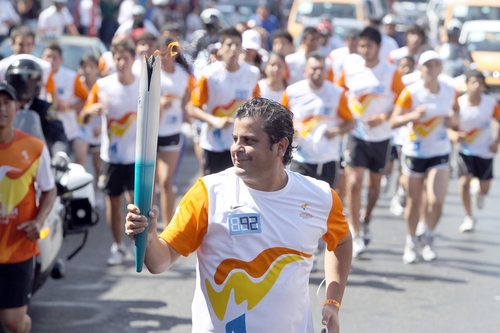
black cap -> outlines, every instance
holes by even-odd
[[[17,94],[15,88],[14,88],[9,84],[6,82],[1,82],[0,85],[0,93],[3,93],[1,92],[8,94],[12,99],[13,100],[17,102]]]

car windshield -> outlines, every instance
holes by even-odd
[[[352,4],[330,3],[326,2],[322,3],[316,2],[301,2],[298,7],[297,13],[296,22],[299,23],[307,19],[314,17],[319,17],[325,14],[328,14],[332,17],[352,18],[357,19],[356,6]]]
[[[495,51],[500,52],[500,31],[476,31],[470,32],[467,36],[467,40],[466,42],[470,51]]]
[[[478,20],[500,20],[500,7],[480,6],[455,5],[453,9],[453,17],[459,20],[463,23],[467,21]]]

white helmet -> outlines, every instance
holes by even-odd
[[[155,6],[167,6],[169,4],[169,0],[152,0],[152,4]]]

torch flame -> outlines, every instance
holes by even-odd
[[[162,52],[160,50],[156,50],[153,54],[153,57],[159,56],[162,57],[171,57],[176,56],[179,52],[173,49],[175,47],[179,48],[179,43],[176,41],[167,45],[167,47],[166,51]]]

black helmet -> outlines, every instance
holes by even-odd
[[[456,19],[454,19],[450,21],[446,27],[448,37],[454,37],[458,38],[460,36],[462,25],[462,23]]]
[[[15,88],[19,100],[29,101],[38,96],[41,90],[43,82],[42,77],[42,69],[35,61],[28,59],[16,59],[7,69],[5,76],[5,80]]]

